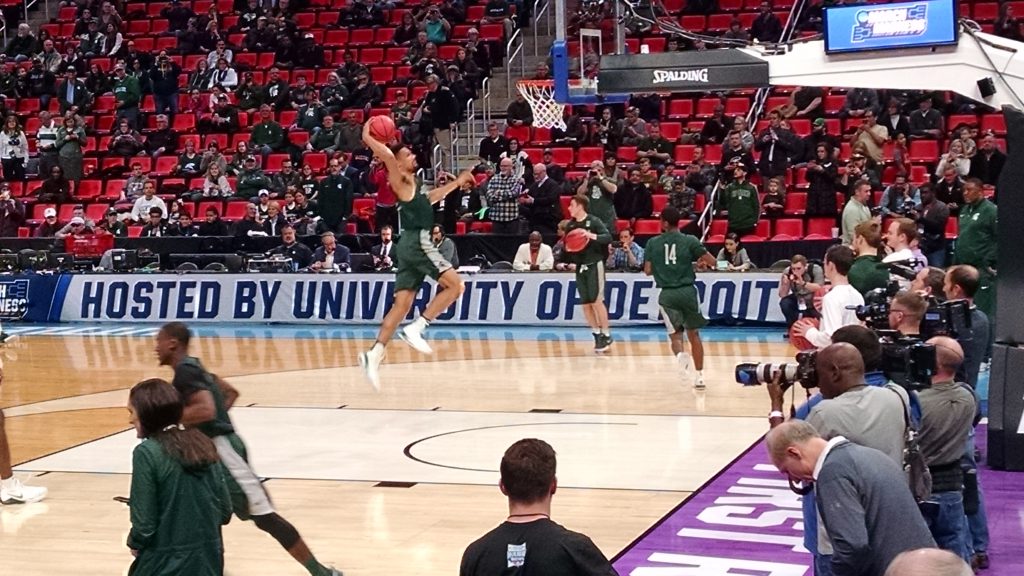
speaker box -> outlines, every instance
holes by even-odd
[[[1024,434],[1020,434],[1022,417],[1024,413],[1024,396],[1021,392],[1021,380],[1019,375],[1024,373],[1024,349],[996,343],[993,347],[988,396],[988,463],[992,468],[1010,471],[1024,471]]]
[[[1007,159],[997,184],[999,221],[998,230],[999,257],[997,282],[996,307],[1001,314],[991,319],[995,328],[995,341],[1011,344],[1024,343],[1024,314],[1019,313],[1020,302],[1024,302],[1024,258],[1016,257],[1015,251],[1024,245],[1024,226],[1020,226],[1020,215],[1024,213],[1024,194],[1019,193],[1020,183],[1024,181],[1024,113],[1009,107],[1004,107],[1003,112],[1007,128]],[[1024,396],[1024,381],[1017,385],[1018,392]]]

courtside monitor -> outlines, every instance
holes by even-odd
[[[957,3],[953,0],[920,0],[912,2],[829,7],[824,10],[824,40],[826,53],[831,54],[924,47],[951,46],[958,42],[958,24]]]

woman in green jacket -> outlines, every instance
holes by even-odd
[[[232,509],[224,473],[212,441],[198,430],[182,428],[179,424],[184,409],[178,390],[162,379],[150,379],[137,384],[130,392],[128,407],[131,421],[142,441],[134,450],[130,503],[131,529],[126,543],[136,558],[129,571],[129,576],[160,576],[164,575],[219,576],[223,574],[223,546],[220,527],[230,520]]]
[[[58,151],[58,162],[64,173],[64,177],[76,183],[76,187],[82,176],[82,169],[83,149],[86,144],[87,135],[83,127],[78,124],[74,116],[66,116],[63,120],[63,125],[58,129],[55,147]]]

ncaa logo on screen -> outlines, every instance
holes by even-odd
[[[16,280],[0,281],[0,318],[5,319],[21,319],[25,314],[27,310],[29,287],[29,281],[24,279]]]
[[[652,83],[657,84],[671,82],[708,83],[708,68],[700,69],[668,70],[654,70]]]
[[[878,7],[861,10],[856,13],[856,22],[853,28],[851,41],[855,43],[868,41],[874,39],[885,39],[920,36],[927,31],[927,2],[922,2],[903,7],[895,8]]]

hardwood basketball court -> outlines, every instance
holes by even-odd
[[[554,501],[554,520],[590,535],[609,557],[616,554],[758,439],[766,429],[767,396],[762,387],[744,388],[733,383],[733,365],[743,361],[787,361],[793,352],[777,330],[711,330],[706,333],[706,393],[681,383],[662,329],[617,330],[612,354],[595,358],[589,332],[574,329],[438,328],[429,331],[436,355],[424,358],[397,341],[389,347],[379,394],[364,381],[355,357],[373,340],[372,330],[261,326],[221,328],[198,326],[193,351],[212,370],[229,379],[242,393],[232,416],[280,513],[294,523],[319,558],[351,575],[415,573],[427,575],[455,573],[464,546],[503,520],[507,503],[497,488],[497,466],[504,448],[521,437],[544,437],[559,451],[559,490]],[[129,527],[128,508],[113,498],[128,495],[131,447],[136,443],[125,407],[129,387],[145,377],[170,377],[169,369],[157,367],[153,349],[156,326],[10,326],[22,335],[5,351],[5,379],[0,401],[5,410],[17,476],[50,489],[48,500],[38,504],[0,507],[5,574],[124,574],[132,558],[124,543]],[[224,529],[227,574],[281,575],[306,573],[268,536],[236,518]]]

